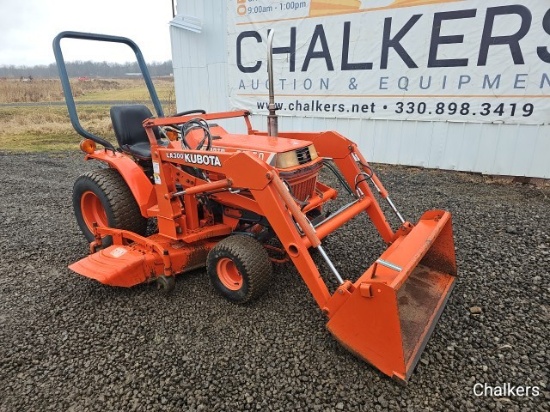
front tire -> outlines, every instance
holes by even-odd
[[[251,237],[243,235],[234,235],[220,241],[209,253],[207,259],[207,272],[214,287],[221,295],[232,302],[243,303],[256,299],[266,291],[272,276],[272,266],[268,255],[261,243]]]
[[[99,226],[128,230],[144,236],[147,229],[147,219],[143,217],[133,195],[121,175],[114,169],[100,169],[81,175],[76,181],[73,188],[73,206],[76,219],[78,224],[86,239],[90,242],[94,241],[93,226],[95,222]],[[112,240],[109,236],[104,238],[102,243],[104,247],[112,244]]]

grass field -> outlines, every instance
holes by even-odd
[[[35,80],[28,82],[10,79],[0,79],[0,121],[2,125],[0,132],[0,150],[9,151],[49,151],[77,149],[81,138],[72,128],[65,105],[58,102],[65,102],[59,80]],[[114,141],[109,112],[110,104],[88,104],[84,102],[122,101],[130,103],[135,102],[146,102],[150,100],[145,85],[141,79],[103,79],[86,81],[72,81],[73,96],[76,100],[80,121],[85,129],[109,140]],[[175,111],[174,85],[171,78],[154,79],[159,98],[164,102],[164,109],[167,114]],[[29,103],[40,105],[24,106]]]

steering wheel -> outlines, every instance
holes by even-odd
[[[212,143],[212,135],[211,135],[208,123],[203,119],[199,118],[194,118],[182,124],[180,129],[181,133],[182,143],[184,147],[190,150],[202,150],[206,142],[206,147],[204,150],[211,151]],[[195,148],[190,147],[187,141],[186,137],[189,132],[196,129],[203,129],[204,137],[200,141]]]
[[[184,112],[179,112],[173,115],[172,117],[178,117],[196,113],[202,114],[206,114],[206,111],[202,109],[191,109],[193,110],[182,111]]]
[[[178,124],[170,124],[172,125],[167,125],[163,127],[159,127],[160,132],[167,138],[170,140],[176,140],[180,137],[176,134],[182,133],[182,130]],[[201,114],[206,114],[206,111],[202,109],[191,109],[193,110],[182,111],[170,116],[171,117],[178,117],[196,113]],[[170,136],[167,132],[171,133]]]

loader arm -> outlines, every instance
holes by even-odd
[[[383,212],[375,198],[366,178],[361,178],[359,182],[355,179],[362,173],[368,173],[379,189],[382,198],[387,198],[387,192],[375,174],[359,151],[355,143],[336,132],[332,131],[317,133],[303,133],[299,132],[285,133],[280,133],[280,137],[290,137],[295,139],[313,142],[320,156],[332,159],[352,189],[359,189],[367,198],[372,199],[372,204],[365,210],[382,238],[387,244],[391,243],[396,233],[391,228]],[[360,159],[359,163],[356,159]]]
[[[305,216],[289,194],[276,169],[262,161],[246,153],[217,153],[158,147],[152,157],[159,160],[159,181],[156,187],[159,206],[158,223],[160,232],[173,238],[185,240],[185,229],[178,233],[174,228],[187,227],[181,215],[181,205],[177,198],[165,195],[175,192],[175,188],[171,165],[177,165],[191,167],[197,166],[197,156],[208,156],[208,164],[201,164],[200,169],[211,172],[219,172],[223,169],[223,174],[230,177],[232,189],[244,188],[250,191],[256,203],[253,209],[266,217],[275,233],[309,289],[319,307],[324,310],[330,297],[328,289],[308,250],[311,247],[319,247],[322,239],[357,215],[374,207],[372,214],[378,221],[386,223],[380,227],[389,240],[393,234],[372,194],[364,182],[366,195],[359,197],[352,206],[334,218],[328,220],[314,230]],[[352,174],[356,175],[360,172],[349,151],[345,157],[342,149],[340,163],[349,169],[349,181],[353,184]],[[232,197],[237,205],[241,200],[238,195],[226,192],[222,195],[229,204]],[[185,210],[194,208],[190,204]],[[347,143],[342,137],[341,142]]]

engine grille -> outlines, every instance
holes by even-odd
[[[280,176],[289,186],[293,197],[300,201],[304,201],[313,195],[316,185],[318,174],[322,166],[322,163],[317,163],[311,166],[291,172],[281,172]]]
[[[301,201],[305,201],[309,196],[310,198],[315,188],[316,183],[317,179],[317,175],[308,178],[303,180],[304,181],[296,182],[290,185],[291,191],[293,196],[297,199]]]
[[[309,147],[303,147],[305,148],[297,149],[296,152],[297,158],[300,165],[310,162],[311,162],[312,159]]]

